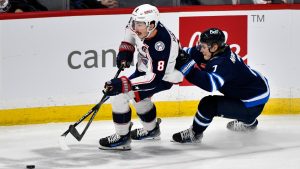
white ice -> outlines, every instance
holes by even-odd
[[[108,169],[112,168],[131,169],[154,169],[158,168],[169,169],[195,169],[300,169],[300,115],[291,115],[289,116],[260,116],[258,129],[254,132],[248,133],[240,133],[232,132],[226,129],[226,124],[231,120],[220,118],[216,118],[205,132],[202,143],[194,145],[186,145],[170,142],[172,134],[187,128],[191,125],[193,117],[167,118],[162,118],[161,129],[161,140],[155,141],[132,141],[132,151],[106,151],[98,149],[98,141],[100,137],[104,137],[113,133],[114,129],[112,121],[94,121],[82,140],[83,141],[77,142],[70,133],[66,138],[66,140],[72,150],[64,151],[59,148],[58,139],[61,134],[68,128],[69,123],[55,123],[47,124],[0,127],[0,169],[21,169],[26,168],[26,165],[35,165],[35,169]],[[140,127],[139,121],[135,119],[133,128]]]

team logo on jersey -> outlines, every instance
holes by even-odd
[[[161,41],[159,41],[155,43],[155,49],[158,51],[163,51],[165,48],[165,46],[163,42]]]
[[[179,38],[182,46],[189,47],[196,45],[199,40],[202,31],[215,27],[222,30],[225,36],[225,42],[230,46],[231,50],[241,57],[247,64],[247,46],[248,16],[246,15],[233,15],[228,16],[203,16],[179,17]],[[185,81],[179,85],[192,85]],[[234,63],[236,58],[231,58],[231,61]],[[216,32],[212,31],[209,33],[214,34],[218,32]]]

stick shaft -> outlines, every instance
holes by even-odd
[[[106,91],[103,96],[99,102],[76,122],[72,125],[71,126],[75,128],[78,125],[83,121],[89,116],[93,113],[92,117],[90,119],[85,128],[80,136],[81,137],[79,141],[80,141],[83,136],[88,128],[92,122],[94,118],[101,106],[105,101],[109,99],[109,96],[107,96]],[[122,68],[119,68],[117,72],[114,77],[115,78],[117,78],[122,70]],[[70,128],[69,126],[68,130],[67,130],[60,136],[65,136],[70,132]]]

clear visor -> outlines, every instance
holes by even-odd
[[[133,20],[131,22],[131,26],[132,30],[136,30],[138,28],[146,28],[147,27],[145,22],[141,21],[137,21]]]

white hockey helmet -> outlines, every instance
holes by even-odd
[[[148,32],[148,37],[155,28],[156,28],[159,21],[159,11],[156,7],[149,4],[144,4],[135,8],[132,13],[132,21],[143,22],[146,24],[149,34]],[[153,29],[151,31],[149,27],[152,22],[153,24],[153,21],[155,25]]]

